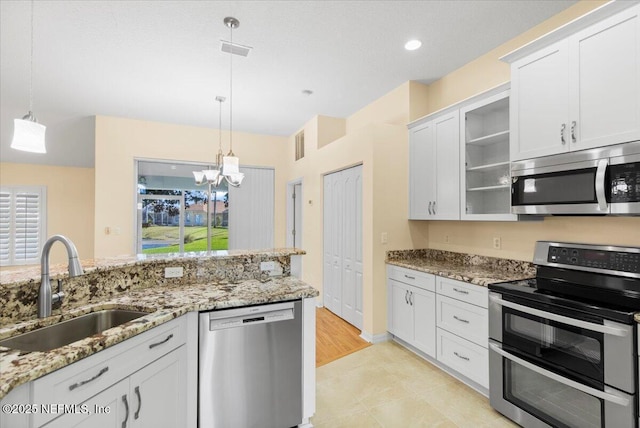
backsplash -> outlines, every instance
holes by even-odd
[[[179,255],[124,257],[100,260],[91,260],[81,261],[86,274],[72,278],[68,278],[66,265],[53,265],[50,270],[52,291],[57,292],[57,279],[62,279],[65,297],[61,305],[54,305],[53,316],[69,308],[107,298],[122,293],[160,286],[173,287],[194,284],[232,284],[251,279],[265,281],[270,278],[269,272],[260,270],[260,262],[273,261],[283,270],[280,276],[290,276],[290,255],[304,254],[302,250],[289,249],[272,249],[260,251],[241,251],[202,253]],[[33,319],[37,316],[37,303],[40,281],[40,267],[30,267],[21,270],[0,272],[0,327],[12,323]],[[166,267],[183,267],[183,276],[179,278],[164,278]]]

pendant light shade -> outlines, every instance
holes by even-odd
[[[35,153],[46,153],[45,140],[45,134],[46,128],[44,125],[38,124],[36,119],[32,112],[33,108],[33,53],[34,39],[33,35],[34,31],[33,17],[34,13],[33,10],[34,4],[33,0],[31,2],[31,42],[30,61],[30,83],[29,104],[30,108],[28,114],[19,119],[14,119],[14,135],[10,146],[12,149]]]
[[[46,153],[45,140],[45,135],[46,127],[36,122],[35,116],[30,112],[21,119],[14,119],[14,134],[11,144],[11,148],[18,150],[35,153]]]

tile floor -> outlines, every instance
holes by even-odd
[[[490,407],[488,399],[394,342],[386,342],[374,345],[317,368],[317,409],[312,422],[315,428],[376,428],[380,427],[389,428],[430,427],[446,428],[465,427],[473,428],[488,427],[518,427]]]

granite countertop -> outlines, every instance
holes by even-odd
[[[317,290],[296,278],[288,276],[265,281],[249,280],[236,284],[201,284],[133,291],[105,301],[78,307],[64,314],[10,325],[0,329],[0,339],[9,337],[87,313],[114,308],[137,310],[152,313],[99,334],[63,347],[46,352],[23,352],[6,348],[0,346],[0,399],[7,395],[12,389],[22,384],[36,379],[56,370],[189,312],[228,308],[313,297],[319,294]]]
[[[636,322],[640,323],[640,313],[636,313],[634,317]]]
[[[0,272],[0,340],[103,309],[124,309],[141,311],[149,314],[80,341],[46,352],[24,352],[0,346],[0,399],[7,395],[13,388],[47,374],[189,312],[229,308],[314,297],[319,295],[317,290],[299,279],[290,276],[290,256],[306,254],[303,250],[293,248],[165,254],[150,256],[129,256],[95,260],[81,260],[85,274],[69,279],[66,265],[54,265],[49,269],[54,289],[56,279],[63,279],[65,295],[64,301],[53,308],[52,316],[42,319],[37,318],[38,289],[40,284],[40,266],[26,267]],[[182,267],[183,275],[177,278],[166,278],[166,267]],[[262,271],[261,262],[272,262],[276,267],[276,271]]]
[[[419,250],[395,251],[388,251],[386,263],[424,272],[444,277],[467,282],[481,286],[486,286],[492,283],[524,279],[535,277],[536,272],[534,264],[524,261],[481,256],[430,249],[421,249]]]

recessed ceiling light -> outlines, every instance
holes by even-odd
[[[306,96],[309,96],[313,94],[313,91],[308,89],[304,89],[303,91],[302,89],[302,94]]]
[[[421,47],[422,43],[421,41],[417,40],[414,39],[407,42],[404,47],[405,47],[406,50],[411,50],[409,51],[415,50]]]

